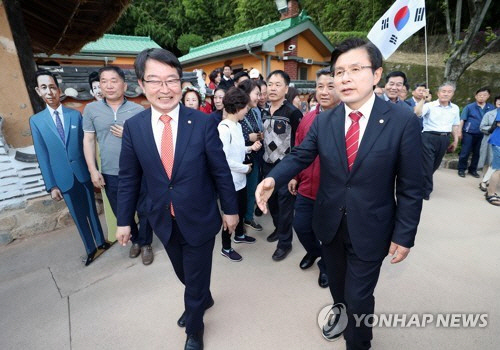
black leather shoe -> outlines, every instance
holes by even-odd
[[[460,171],[459,169],[458,174],[458,176],[463,177],[465,177],[465,172],[464,171]]]
[[[276,230],[274,231],[265,239],[269,242],[274,242],[278,240],[278,236]]]
[[[87,266],[91,264],[94,260],[95,255],[97,251],[98,250],[94,250],[94,251],[87,255],[87,258],[85,262],[85,266]]]
[[[290,252],[292,249],[291,245],[290,247],[285,249],[281,248],[277,248],[272,256],[272,259],[275,261],[280,261],[286,258],[286,257]]]
[[[188,334],[187,337],[184,350],[203,350],[203,332],[201,332],[197,334]]]
[[[186,327],[185,310],[180,317],[177,322],[177,325],[182,328]],[[210,298],[205,308],[206,311],[214,305],[214,301],[213,298]]]
[[[107,242],[105,242],[105,243],[99,246],[98,245],[98,249],[103,250],[108,250],[111,246],[111,244]]]
[[[326,273],[322,273],[320,272],[318,280],[318,283],[321,288],[327,288],[329,284],[329,282],[328,277]]]
[[[314,263],[317,258],[318,257],[313,256],[308,253],[303,257],[303,258],[299,264],[300,268],[304,270],[310,268]]]
[[[473,176],[474,178],[478,178],[481,176],[476,172],[478,171],[473,171],[475,172],[469,172],[469,175]]]

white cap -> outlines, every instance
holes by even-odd
[[[252,79],[257,78],[259,78],[260,74],[260,73],[257,69],[253,68],[254,69],[251,69],[249,73],[249,77]]]

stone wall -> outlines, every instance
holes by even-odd
[[[74,225],[73,220],[64,201],[56,202],[51,199],[49,195],[42,197],[20,201],[10,206],[6,206],[0,209],[0,245],[5,245],[16,239],[24,238],[39,234],[49,232],[64,227]],[[99,214],[103,213],[102,199],[101,194],[96,194],[96,199],[97,209]]]

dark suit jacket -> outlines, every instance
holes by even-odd
[[[345,109],[343,103],[333,110],[322,113],[315,119],[305,140],[278,164],[268,176],[276,179],[276,189],[288,182],[293,176],[306,167],[319,155],[321,164],[320,183],[314,210],[313,223],[314,232],[322,242],[328,243],[333,240],[345,211],[350,236],[355,253],[363,260],[374,261],[383,258],[387,253],[391,240],[405,247],[413,247],[422,205],[421,130],[417,117],[407,109],[376,98],[353,168],[348,172],[345,145]]]
[[[48,109],[48,108],[34,115],[30,119],[30,125],[36,154],[47,191],[50,191],[54,187],[58,187],[62,193],[66,192],[73,187],[75,177],[79,182],[84,183],[90,181],[90,177],[83,153],[83,139],[82,118],[80,112],[63,106],[64,128],[66,146],[63,143]]]
[[[169,204],[173,204],[178,225],[186,241],[193,246],[199,246],[215,236],[221,228],[221,218],[217,202],[218,192],[222,209],[225,214],[238,214],[236,194],[229,167],[226,160],[218,134],[216,120],[201,112],[180,105],[179,120],[172,175],[170,180],[163,166],[155,143],[151,123],[151,108],[144,111],[125,121],[120,159],[117,221],[119,226],[126,226],[133,219],[140,188],[142,175],[146,181],[150,208],[145,208],[151,225],[164,245],[169,241],[172,225]]]

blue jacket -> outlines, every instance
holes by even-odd
[[[36,154],[47,191],[57,186],[64,193],[73,187],[75,177],[79,182],[84,183],[90,181],[90,176],[84,156],[83,149],[83,139],[82,118],[80,112],[63,106],[64,126],[66,142],[66,147],[63,143],[61,139],[48,109],[46,109],[34,115],[30,119],[30,125]]]
[[[480,124],[485,113],[496,108],[490,103],[486,103],[484,108],[479,107],[478,102],[473,102],[464,107],[461,116],[461,120],[464,120],[463,131],[472,134],[482,134],[480,128]]]

